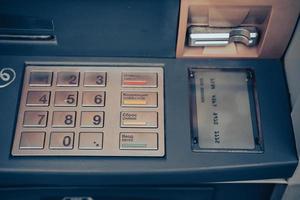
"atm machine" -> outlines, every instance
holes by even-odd
[[[297,67],[294,74],[286,68],[284,57],[289,46],[295,44],[292,39],[297,23],[300,7],[300,0],[250,0],[246,1],[226,0],[114,0],[110,1],[56,0],[0,0],[0,200],[166,200],[201,199],[208,200],[231,199],[282,199],[289,186],[289,180],[297,170],[298,161],[296,145],[299,121],[291,118],[293,106],[290,100],[292,84],[297,88]],[[296,77],[293,83],[288,75]]]

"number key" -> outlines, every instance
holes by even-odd
[[[81,115],[81,127],[98,127],[102,128],[104,124],[104,112],[82,112]]]
[[[58,75],[57,80],[57,86],[78,86],[79,84],[79,72],[58,72],[57,77]]]
[[[103,107],[105,104],[105,92],[101,91],[89,91],[87,92],[83,92],[82,105],[82,106],[87,107],[91,106],[92,107]]]
[[[40,71],[34,71],[30,73],[29,86],[51,86],[52,78],[52,72]]]
[[[46,127],[47,123],[47,119],[48,113],[47,111],[25,111],[24,115],[23,126],[26,127]]]
[[[29,106],[49,106],[50,94],[50,92],[48,91],[29,91],[27,95],[26,105]]]
[[[84,86],[97,86],[104,87],[106,84],[106,73],[104,72],[85,72],[84,82]]]
[[[54,105],[57,106],[76,106],[77,104],[77,91],[57,91],[55,94],[55,100]]]
[[[74,137],[74,133],[72,132],[52,132],[50,138],[50,149],[73,149]]]
[[[75,127],[76,113],[77,112],[67,111],[54,111],[53,114],[52,127]]]

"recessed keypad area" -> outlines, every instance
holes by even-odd
[[[13,156],[158,156],[164,156],[165,152],[164,131],[163,68],[157,67],[97,66],[27,66],[25,74],[16,130],[12,152]]]

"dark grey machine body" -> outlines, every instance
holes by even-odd
[[[0,24],[0,33],[49,33],[55,35],[56,43],[28,43],[0,41],[0,66],[14,69],[17,75],[16,80],[8,87],[0,89],[0,193],[1,199],[61,199],[66,196],[91,196],[95,199],[171,199],[226,199],[269,199],[276,184],[244,184],[240,183],[228,184],[219,182],[280,178],[284,179],[292,176],[298,162],[296,153],[290,114],[289,99],[282,61],[278,59],[262,60],[175,59],[175,53],[178,21],[179,1],[168,0],[160,1],[37,1],[14,1],[1,1],[0,14],[6,17],[12,16],[25,21],[20,24],[11,22]],[[118,67],[122,64],[143,66],[145,64],[162,64],[164,72],[165,156],[160,158],[126,157],[12,157],[11,151],[17,117],[25,65],[33,63],[51,66],[59,64],[68,66],[85,65],[97,66],[106,63],[113,67]],[[251,69],[255,74],[256,88],[260,110],[260,121],[263,138],[263,153],[224,152],[193,152],[191,145],[191,122],[188,70],[192,68],[204,68],[220,68]],[[44,19],[53,23],[53,28],[49,27],[44,30],[38,29],[35,19]],[[276,185],[279,192],[284,186]],[[34,17],[33,22],[27,17]],[[15,25],[21,29],[10,25]]]

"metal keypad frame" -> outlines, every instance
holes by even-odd
[[[12,156],[138,156],[161,157],[165,155],[164,118],[164,104],[163,67],[124,67],[114,66],[110,67],[104,66],[39,66],[35,65],[26,67],[16,129],[12,151]],[[157,112],[157,127],[121,127],[121,112]],[[139,106],[122,106],[122,94],[124,92],[157,94],[157,105],[153,106],[151,101],[151,107]],[[122,83],[122,75],[126,73],[141,74],[155,74],[157,79],[157,87],[149,86],[146,85],[137,87],[124,86]],[[48,112],[46,127],[23,127],[24,115],[25,111],[31,111]],[[43,148],[30,147],[30,145],[20,149],[22,132],[38,132],[45,133],[43,138],[39,137],[44,140],[37,143],[43,142]],[[30,106],[26,105],[28,91],[40,91],[50,92],[49,105],[37,105]],[[53,126],[53,118],[55,112],[62,112],[75,114],[74,121],[70,126]],[[76,102],[69,105],[59,104],[55,104],[55,96],[57,92],[68,92],[77,93]],[[100,124],[94,127],[87,125],[82,127],[82,112],[89,113],[101,113],[102,120]],[[51,74],[51,84],[38,84],[30,86],[30,73],[47,72]],[[83,94],[88,92],[98,92],[102,94],[104,98],[100,105],[84,105],[83,98]],[[76,81],[78,80],[78,84],[67,85],[66,80],[64,80],[62,85],[58,80],[58,73],[65,73],[63,72],[77,74]],[[132,140],[135,141],[140,140],[144,144],[127,144],[129,148],[119,148],[122,146],[120,136],[125,133],[129,135],[138,136]],[[87,81],[85,73],[89,73],[96,72],[97,74],[104,75],[104,81],[99,86]],[[56,142],[62,138],[55,134],[64,134],[68,137],[74,133],[73,137],[66,140],[66,148],[60,147]],[[89,140],[93,138],[96,140],[94,144]],[[52,136],[57,141],[51,141]],[[87,146],[91,143],[96,146]],[[152,138],[158,138],[155,142]],[[153,144],[158,148],[152,148]],[[151,138],[148,142],[147,138]]]

